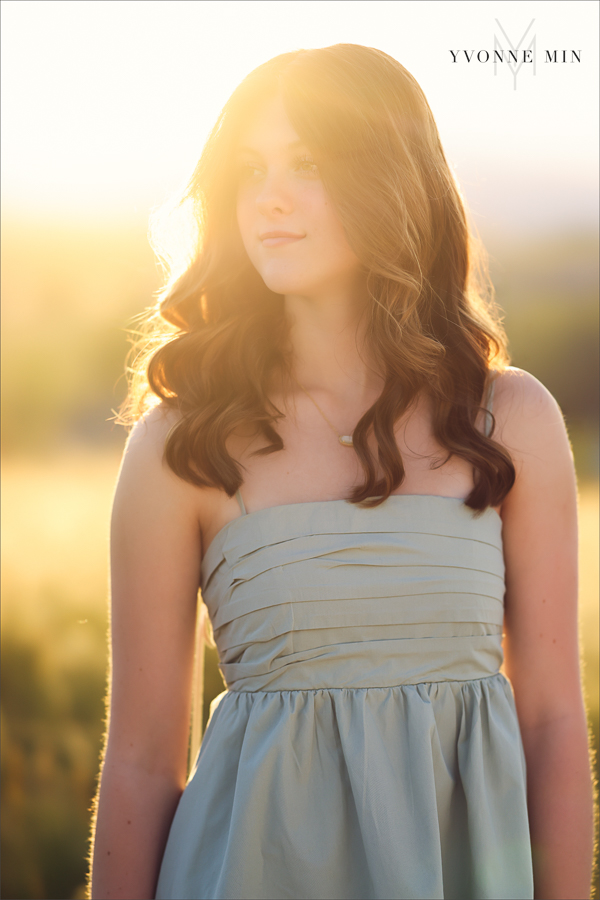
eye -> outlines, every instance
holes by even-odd
[[[240,177],[242,181],[254,180],[261,172],[260,168],[254,164],[249,162],[245,162],[240,165],[239,173],[240,171]]]
[[[316,164],[312,158],[308,156],[300,156],[294,162],[295,167],[301,174],[318,176],[319,172]]]

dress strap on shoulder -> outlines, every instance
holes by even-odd
[[[247,515],[247,513],[244,502],[242,498],[240,490],[238,489],[235,494],[235,496],[240,507],[242,515]]]
[[[485,403],[485,410],[491,415],[486,416],[484,436],[489,437],[492,429],[492,424],[493,404],[495,384],[495,375],[493,375],[490,380]]]

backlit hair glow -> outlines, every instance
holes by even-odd
[[[499,504],[514,482],[514,466],[505,449],[474,426],[493,371],[508,364],[505,335],[494,309],[482,251],[469,229],[460,192],[444,154],[432,112],[418,83],[400,63],[378,49],[343,43],[331,47],[283,54],[258,67],[238,87],[224,107],[179,205],[191,212],[187,259],[179,265],[163,251],[168,276],[156,309],[147,318],[147,335],[134,359],[129,397],[122,413],[122,422],[139,416],[158,398],[181,414],[165,443],[166,460],[175,473],[194,484],[218,487],[233,495],[244,479],[239,465],[227,451],[226,440],[238,426],[254,428],[265,439],[259,453],[277,452],[283,445],[276,426],[281,413],[268,400],[267,387],[275,372],[285,379],[291,368],[282,298],[268,290],[246,255],[236,223],[237,157],[240,136],[264,102],[281,93],[292,125],[315,158],[326,189],[344,227],[348,241],[368,273],[366,338],[374,357],[382,362],[386,384],[379,398],[360,420],[354,432],[354,446],[364,472],[364,481],[349,496],[352,502],[376,506],[404,481],[404,465],[394,437],[394,425],[422,391],[431,397],[435,438],[448,453],[472,464],[476,482],[465,504],[476,511]],[[367,445],[369,433],[377,440],[377,460]]]

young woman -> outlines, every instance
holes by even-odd
[[[592,853],[592,791],[577,638],[576,487],[569,443],[557,403],[533,376],[507,366],[504,337],[475,280],[475,256],[463,206],[426,99],[411,74],[385,53],[355,44],[280,55],[251,73],[224,107],[188,189],[197,227],[197,245],[184,270],[173,271],[161,302],[162,317],[173,326],[152,351],[146,377],[160,404],[140,416],[127,444],[115,497],[112,532],[112,684],[109,733],[99,795],[92,886],[94,898],[581,898],[589,896]],[[227,690],[214,705],[195,769],[186,783],[196,608],[199,585],[210,616]]]

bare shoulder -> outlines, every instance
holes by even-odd
[[[163,453],[166,440],[170,430],[176,425],[180,417],[179,413],[163,403],[159,403],[138,420],[133,427],[128,437],[125,449],[125,455],[132,453],[136,455],[143,454],[157,455]]]
[[[495,375],[493,411],[496,422],[494,438],[506,446],[516,463],[523,463],[533,455],[539,458],[557,453],[571,455],[563,415],[557,402],[548,389],[530,373],[516,367],[509,367]]]
[[[117,507],[124,504],[134,508],[146,509],[150,506],[162,506],[176,505],[183,511],[187,509],[190,515],[195,514],[197,501],[197,489],[177,476],[170,468],[164,458],[164,449],[169,432],[179,420],[179,414],[163,404],[159,404],[138,420],[131,431],[126,444],[120,469],[115,500]]]
[[[153,469],[156,476],[161,472],[165,478],[170,470],[163,458],[165,446],[169,433],[179,420],[180,416],[178,412],[161,403],[150,410],[135,423],[128,437],[124,451],[121,472],[127,471],[132,468],[137,470],[141,467]]]
[[[510,366],[496,376],[493,409],[496,425],[493,437],[507,449],[515,465],[517,480],[515,487],[518,495],[518,485],[529,485],[537,491],[551,490],[555,495],[561,482],[567,491],[571,491],[574,484],[574,472],[572,452],[562,412],[555,398],[541,382],[528,372]]]
[[[554,397],[539,380],[529,373],[521,369],[511,366],[497,373],[494,380],[494,413],[497,418],[508,424],[512,418],[523,417],[529,420],[531,416],[555,418],[559,416],[562,421],[562,415]]]

